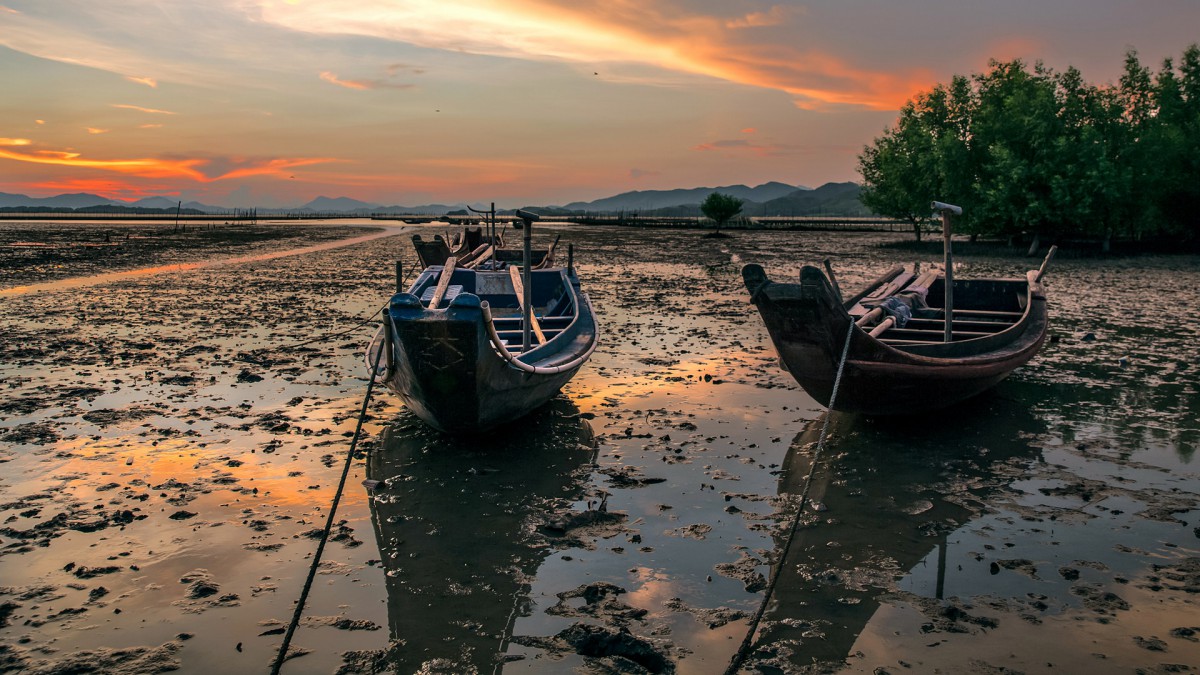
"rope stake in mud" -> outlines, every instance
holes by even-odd
[[[850,321],[842,354],[838,366],[830,399],[820,433],[814,456],[801,493],[800,504],[793,518],[788,536],[781,552],[759,608],[752,619],[746,636],[725,672],[725,675],[733,675],[739,671],[752,645],[753,640],[776,586],[791,547],[807,502],[812,480],[823,450],[830,419],[836,401],[852,337],[856,327],[854,323]]]
[[[326,523],[294,612],[271,670],[271,675],[278,675],[284,662],[293,635],[303,614],[304,607],[318,568],[323,551],[331,532],[337,508],[344,490],[346,481],[356,450],[376,379],[374,376],[385,349],[391,348],[391,341],[387,339],[375,356],[362,405],[340,480],[329,511]]]

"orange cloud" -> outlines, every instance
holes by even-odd
[[[111,130],[92,127],[87,127],[86,129],[89,134],[98,135],[107,133]]]
[[[175,115],[178,113],[170,111],[156,109],[127,104],[112,104],[112,107],[116,108],[133,110],[150,114]]]
[[[32,192],[55,193],[67,193],[84,192],[101,196],[110,199],[135,199],[143,197],[169,194],[177,191],[177,188],[162,184],[139,184],[118,180],[100,179],[73,178],[64,180],[49,180],[24,184],[22,188]]]
[[[320,79],[342,87],[358,90],[363,90],[371,88],[365,82],[350,80],[344,80],[340,79],[332,72],[326,71],[319,74]]]
[[[158,84],[156,79],[149,77],[125,76],[125,79],[132,82],[148,86],[152,88],[156,88]]]
[[[738,18],[726,21],[725,26],[732,29],[774,26],[785,23],[792,15],[804,12],[803,8],[791,8],[777,5],[765,12],[754,12]]]
[[[24,146],[32,144],[29,139],[15,138],[0,138],[0,145],[5,146]]]
[[[183,177],[198,182],[207,183],[227,179],[251,176],[267,176],[286,177],[292,169],[309,165],[342,161],[334,158],[273,158],[269,159],[224,157],[200,157],[121,159],[89,159],[76,152],[42,149],[31,152],[21,152],[0,148],[0,159],[5,159],[36,164],[62,166],[78,169],[92,169],[149,178]]]
[[[339,0],[307,0],[290,6],[258,0],[264,21],[311,33],[364,35],[407,42],[423,47],[516,58],[569,61],[590,64],[609,62],[646,64],[672,71],[708,76],[742,84],[788,92],[800,108],[817,109],[848,105],[883,110],[895,110],[916,91],[927,88],[937,79],[923,70],[893,71],[861,67],[825,51],[798,48],[777,35],[804,18],[805,12],[780,5],[767,10],[731,17],[707,13],[688,13],[676,5],[665,9],[658,3],[634,3],[627,0],[534,0],[412,0],[403,3],[366,0],[349,5]],[[371,88],[368,80],[341,80],[330,74],[328,81],[353,88]]]

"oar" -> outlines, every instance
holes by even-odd
[[[524,287],[518,267],[510,266],[508,269],[513,285],[515,294],[517,298],[519,306],[524,316],[525,308]],[[528,312],[531,327],[540,345],[547,341],[534,312]]]
[[[1048,269],[1048,267],[1056,252],[1058,246],[1054,245],[1050,249],[1033,280],[1039,283]]]
[[[428,305],[428,309],[436,309],[440,303],[449,286],[452,275],[457,263],[457,259],[451,255],[447,260],[439,277],[438,283],[434,293]]]

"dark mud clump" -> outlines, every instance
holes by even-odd
[[[4,672],[16,671],[33,675],[73,675],[81,673],[120,673],[124,675],[147,675],[176,671],[183,665],[177,655],[182,646],[179,642],[171,641],[157,647],[136,647],[120,649],[98,649],[81,651],[59,656],[52,661],[37,658],[27,651],[8,645],[0,645],[0,669]]]
[[[552,653],[575,653],[598,662],[589,668],[601,672],[644,674],[670,674],[675,672],[675,667],[667,652],[667,647],[660,647],[631,633],[625,627],[611,628],[582,623],[576,623],[551,638],[516,636],[513,641],[526,646],[537,647]]]
[[[634,620],[641,620],[648,614],[647,610],[626,605],[617,598],[626,593],[626,589],[604,582],[598,582],[579,586],[575,589],[557,594],[559,601],[556,605],[547,609],[546,613],[551,615],[575,617],[587,616],[603,620],[607,623],[623,626]],[[570,601],[582,598],[583,604],[578,606]]]

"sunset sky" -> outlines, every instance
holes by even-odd
[[[909,0],[905,2],[849,0],[304,0],[0,0],[0,191],[40,197],[84,191],[124,200],[156,195],[228,206],[298,206],[319,195],[344,196],[386,205],[494,201],[504,206],[563,204],[627,191],[782,181],[814,187],[829,181],[857,180],[856,155],[894,119],[896,109],[912,95],[952,76],[982,71],[990,58],[1040,60],[1058,71],[1074,64],[1093,83],[1115,82],[1130,47],[1153,69],[1200,38],[1200,3],[1196,0]]]

